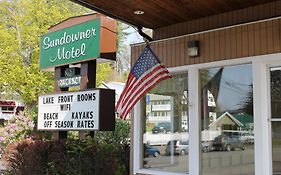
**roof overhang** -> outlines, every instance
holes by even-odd
[[[239,0],[176,0],[154,0],[150,1],[142,0],[102,0],[71,0],[74,2],[82,5],[95,11],[137,27],[144,27],[152,29],[160,28],[166,26],[172,25],[178,23],[214,15],[226,12],[249,7],[265,3],[268,3],[275,0],[247,0],[243,1]]]

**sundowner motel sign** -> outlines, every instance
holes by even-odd
[[[73,26],[60,30],[43,35],[40,39],[40,68],[42,69],[75,63],[88,60],[99,57],[100,51],[100,18],[89,21]]]

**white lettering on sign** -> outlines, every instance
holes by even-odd
[[[69,34],[66,32],[64,32],[63,36],[60,38],[55,39],[51,40],[49,37],[45,37],[43,40],[43,49],[48,50],[46,49],[52,48],[58,46],[62,46],[66,44],[73,43],[80,40],[87,39],[91,38],[96,36],[96,29],[94,28],[90,28],[92,29],[87,29],[86,31],[78,32],[74,34]]]
[[[58,83],[59,87],[66,87],[80,85],[81,81],[81,76],[76,76],[78,77],[65,78],[58,80]]]
[[[72,47],[71,50],[65,50],[65,48],[64,47],[60,49],[57,50],[57,54],[55,58],[50,57],[50,62],[52,63],[58,60],[66,60],[64,59],[68,60],[70,59],[79,58],[82,54],[83,56],[87,55],[85,53],[86,47],[85,43],[82,43],[80,47],[81,48],[78,48]]]
[[[99,130],[99,99],[100,95],[99,90],[92,90],[90,91],[73,92],[65,93],[39,96],[38,126],[38,130]]]

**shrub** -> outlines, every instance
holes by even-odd
[[[7,170],[6,175],[25,175],[29,174],[36,175],[87,175],[123,175],[128,174],[128,169],[126,169],[126,163],[120,158],[124,151],[112,144],[104,143],[97,143],[93,138],[87,138],[83,140],[50,141],[38,141],[27,139],[9,145],[4,156],[7,163]]]
[[[94,139],[98,142],[104,142],[109,144],[113,144],[119,147],[121,146],[125,146],[129,145],[130,131],[130,125],[128,121],[124,121],[119,119],[117,119],[115,125],[115,131],[97,131],[95,134]]]
[[[130,156],[130,124],[127,119],[127,121],[117,119],[115,125],[115,131],[98,131],[95,133],[94,140],[97,142],[101,142],[109,144],[112,144],[120,149],[119,155],[122,162],[124,162],[124,166],[122,167],[118,167],[121,169],[125,169],[126,171],[125,170],[126,173],[121,175],[125,175],[129,174]]]
[[[15,116],[6,123],[5,122],[4,127],[0,128],[0,142],[1,146],[6,147],[8,144],[13,143],[14,143],[30,136],[34,127],[34,123],[33,122],[29,117],[22,114]]]
[[[24,175],[33,174],[35,175],[46,174],[45,167],[45,165],[48,159],[48,143],[46,142],[40,141],[36,141],[29,139],[24,139],[26,140],[18,141],[20,142],[10,144],[6,149],[6,151],[4,156],[4,160],[6,161],[8,166],[5,174],[10,175]]]
[[[73,131],[71,139],[55,141],[46,139],[46,134],[51,132],[36,132],[32,130],[34,125],[31,119],[23,115],[15,117],[6,124],[0,131],[0,137],[3,141],[1,145],[7,147],[4,157],[7,163],[7,175],[74,175],[72,174],[79,175],[125,175],[129,174],[129,139],[130,127],[128,121],[116,120],[116,131],[97,131],[94,138],[88,137],[82,140],[77,139],[77,133]]]

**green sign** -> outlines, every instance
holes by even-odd
[[[97,19],[89,21],[77,25],[54,32],[41,36],[40,47],[40,68],[42,69],[79,62],[92,59],[94,58],[98,58],[100,53],[100,19]]]

